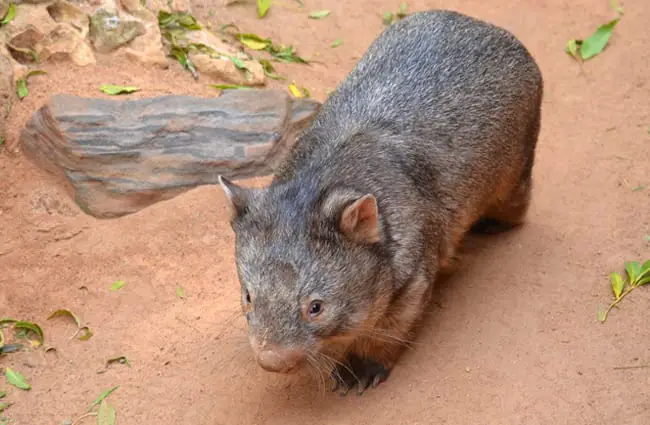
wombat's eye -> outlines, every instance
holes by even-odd
[[[309,309],[309,315],[312,317],[318,316],[322,311],[323,309],[322,305],[322,301],[318,300],[316,300],[311,302]]]
[[[251,303],[251,299],[250,294],[247,290],[246,292],[246,295],[245,300],[246,298],[246,303],[249,304]]]

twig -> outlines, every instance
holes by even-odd
[[[88,417],[95,416],[99,415],[95,412],[89,412],[82,415],[76,419],[75,420],[71,425],[75,425],[79,424],[82,420]]]
[[[630,286],[627,290],[622,293],[621,296],[612,303],[610,305],[605,311],[603,315],[602,321],[603,323],[605,322],[610,311],[619,304],[620,301],[634,289],[637,287],[635,286]]]
[[[614,370],[618,370],[635,369],[646,368],[650,368],[650,364],[642,364],[644,365],[639,365],[623,366],[613,367]]]

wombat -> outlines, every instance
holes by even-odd
[[[468,231],[497,233],[523,224],[531,196],[531,176],[540,124],[543,82],[540,70],[528,50],[509,31],[454,11],[432,10],[413,14],[390,26],[374,41],[352,71],[324,103],[311,125],[302,133],[266,188],[245,188],[221,176],[219,180],[233,211],[230,222],[235,235],[236,266],[241,286],[241,306],[248,322],[250,344],[260,366],[268,371],[291,373],[308,364],[321,372],[326,369],[343,395],[356,386],[359,394],[385,380],[406,346],[415,339],[414,328],[430,299],[433,282],[441,271],[452,270],[454,253]]]

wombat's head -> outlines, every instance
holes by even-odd
[[[231,224],[236,236],[235,256],[241,288],[241,305],[249,326],[249,339],[258,362],[266,370],[286,373],[295,371],[305,360],[322,364],[323,356],[341,351],[360,333],[369,332],[388,296],[381,283],[391,281],[383,278],[383,265],[388,264],[381,246],[382,233],[376,198],[372,195],[341,187],[320,189],[314,184],[284,184],[262,189],[243,188],[221,177],[220,183],[232,208]]]

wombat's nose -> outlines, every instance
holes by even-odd
[[[266,349],[259,352],[257,356],[257,360],[261,367],[266,370],[271,372],[286,373],[294,371],[304,358],[304,354],[301,350],[293,349],[276,349],[270,350]]]

